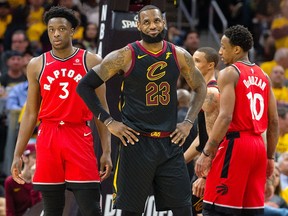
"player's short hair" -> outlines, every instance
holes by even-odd
[[[49,11],[45,12],[44,17],[44,23],[47,25],[50,19],[57,17],[61,17],[64,18],[70,22],[72,27],[72,28],[76,29],[79,24],[80,23],[78,19],[75,15],[73,10],[64,7],[58,6],[52,6]]]
[[[209,62],[214,62],[215,68],[218,64],[219,60],[219,55],[218,53],[214,48],[210,47],[202,47],[196,50],[199,52],[201,52],[205,53],[205,57],[207,61],[207,62],[211,63]]]
[[[253,39],[252,35],[248,29],[241,25],[234,25],[236,26],[232,26],[225,30],[224,35],[230,40],[230,44],[235,46],[239,46],[242,48],[244,52],[248,52],[253,46]]]
[[[156,6],[154,5],[147,5],[143,7],[138,13],[138,21],[140,21],[140,16],[141,12],[154,9],[158,10],[160,13],[162,18],[163,18],[161,10]]]

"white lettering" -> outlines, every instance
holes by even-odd
[[[50,85],[46,84],[45,83],[43,87],[44,89],[45,90],[50,90]]]
[[[56,79],[49,76],[47,76],[47,79],[50,84]]]
[[[57,70],[56,69],[53,73],[55,78],[57,79],[59,76],[60,72]]]
[[[259,79],[259,77],[252,76],[248,76],[248,80],[243,80],[243,82],[246,87],[247,88],[248,88],[252,85],[257,86],[263,90],[264,90],[267,84],[266,82],[261,79]]]
[[[137,22],[136,21],[126,20],[122,20],[122,25],[123,23],[122,28],[125,29],[129,28],[133,28],[137,27]]]
[[[102,5],[101,22],[103,21],[106,21],[107,15],[107,4],[106,4]]]
[[[105,33],[105,25],[106,24],[102,23],[100,25],[100,31],[99,38],[101,41],[104,37]]]
[[[72,78],[74,76],[75,72],[74,70],[69,70],[68,75],[69,78]]]
[[[51,87],[50,85],[56,80],[60,78],[62,78],[66,77],[70,78],[76,82],[77,83],[82,79],[82,75],[80,73],[76,73],[75,71],[71,69],[69,70],[66,68],[60,68],[62,69],[53,71],[53,76],[47,76],[47,80],[49,84],[47,84],[47,83],[43,85],[43,89],[48,91],[52,88]],[[63,82],[62,80],[61,82]]]
[[[159,211],[161,212],[156,211],[154,196],[149,196],[147,200],[146,201],[145,208],[143,216],[173,216],[173,215],[172,211]],[[111,194],[106,194],[106,198],[104,210],[104,214],[102,215],[109,216],[121,216],[121,210],[115,209],[113,209],[113,199]]]
[[[82,79],[82,75],[79,74],[75,76],[74,79],[77,83]]]

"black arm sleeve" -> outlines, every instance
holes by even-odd
[[[104,82],[96,73],[95,71],[91,69],[80,81],[76,89],[76,90],[79,95],[84,101],[88,107],[98,119],[104,123],[104,121],[111,117],[109,113],[105,111],[98,97],[95,92],[95,89],[102,85]]]
[[[198,115],[198,122],[199,138],[199,146],[196,147],[196,149],[198,152],[202,152],[204,148],[206,143],[208,140],[208,136],[206,128],[205,116],[204,112],[200,111]]]

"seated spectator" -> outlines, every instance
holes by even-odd
[[[184,38],[183,47],[184,48],[192,55],[193,55],[196,50],[200,47],[200,36],[198,32],[194,30],[189,30],[191,31],[187,32]]]
[[[283,105],[288,106],[288,89],[285,85],[285,81],[286,83],[287,81],[285,78],[285,72],[283,67],[279,65],[275,65],[277,66],[273,67],[270,77],[272,85],[272,90],[275,96],[278,105]]]
[[[288,48],[280,48],[275,52],[274,59],[271,61],[267,61],[260,64],[261,69],[270,76],[271,73],[274,66],[278,65],[282,66],[285,70],[285,79],[288,80]]]
[[[189,91],[185,89],[178,89],[177,92],[177,98],[178,104],[177,121],[178,123],[184,121],[185,118],[187,114],[188,108],[190,107],[190,103],[191,95]]]
[[[281,197],[281,192],[280,175],[280,170],[277,163],[275,163],[275,166],[273,175],[273,179],[272,183],[274,188],[274,193],[272,197],[268,199],[265,203],[265,206],[270,206],[276,208],[288,208],[286,201]]]
[[[280,12],[281,12],[279,16],[275,16],[275,17],[272,22],[271,27],[272,36],[273,36],[275,40],[275,46],[277,51],[280,48],[288,48],[288,0],[282,0],[280,4]]]
[[[80,8],[82,14],[85,14],[87,17],[87,22],[89,23],[93,23],[97,25],[98,27],[99,23],[99,5],[97,1],[98,0],[88,0],[84,1],[81,2],[83,2]]]
[[[6,208],[6,216],[22,216],[30,208],[37,203],[41,201],[42,197],[40,192],[33,190],[32,182],[32,178],[34,174],[35,169],[36,153],[35,143],[28,143],[27,147],[23,154],[22,158],[23,164],[22,177],[26,183],[24,184],[19,184],[13,180],[12,176],[8,176],[5,181],[5,186]]]
[[[24,75],[23,68],[24,64],[23,63],[23,58],[21,53],[17,51],[8,51],[6,55],[7,59],[6,61],[8,68],[8,69],[7,73],[1,75],[0,80],[1,85],[6,88],[5,89],[6,93],[8,94],[10,89],[15,85],[18,83],[26,81],[26,76]]]
[[[288,152],[288,108],[284,106],[278,106],[277,111],[278,111],[279,123],[279,135],[278,142],[276,147],[276,151],[277,155],[280,155],[286,152]],[[286,188],[286,184],[288,187],[288,177],[287,179],[287,183],[284,183],[283,187],[284,185]],[[287,177],[288,175],[288,169],[287,171]],[[280,163],[280,161],[278,162]],[[280,168],[280,164],[279,165]]]
[[[96,24],[92,23],[88,23],[86,27],[84,28],[82,44],[84,45],[84,49],[93,53],[96,53],[97,49],[98,33],[98,28]]]
[[[26,51],[30,49],[30,46],[29,41],[26,35],[25,31],[20,30],[16,30],[12,35],[12,39],[11,37],[12,42],[11,43],[11,47],[9,46],[8,45],[9,42],[5,41],[7,42],[4,41],[4,47],[7,46],[1,56],[1,58],[0,65],[2,74],[3,74],[7,73],[8,69],[7,62],[7,55],[9,55],[10,51],[16,51],[22,54],[26,52]]]

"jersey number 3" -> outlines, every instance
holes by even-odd
[[[59,95],[59,98],[64,99],[66,99],[68,97],[69,93],[68,89],[67,88],[69,84],[68,82],[60,82],[59,84],[62,88],[63,93]]]

